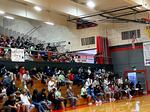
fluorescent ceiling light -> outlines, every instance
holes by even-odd
[[[14,18],[15,17],[8,16],[4,16],[5,18],[13,20]]]
[[[54,23],[50,22],[44,22],[45,24],[52,25],[53,27]]]
[[[87,2],[86,4],[89,8],[93,8],[97,5],[92,1],[91,0]]]
[[[0,10],[0,14],[5,14],[5,12]]]
[[[34,9],[37,11],[42,11],[42,8],[38,6],[34,6]]]

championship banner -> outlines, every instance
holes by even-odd
[[[150,66],[150,42],[145,42],[147,43],[143,43],[143,50],[144,58],[144,62],[145,66]]]
[[[11,48],[11,60],[17,62],[24,62],[25,61],[24,50],[25,49],[19,49]]]
[[[148,38],[150,39],[150,26],[146,26],[145,28],[145,32]]]

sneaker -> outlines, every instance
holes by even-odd
[[[98,101],[95,101],[96,104],[98,104]]]
[[[88,103],[89,106],[93,104],[92,103]]]
[[[131,100],[133,96],[131,94],[129,97],[129,100]]]
[[[112,102],[112,99],[110,97],[109,101]]]
[[[115,102],[115,98],[113,98],[112,101]]]
[[[101,105],[102,103],[101,99],[98,103]]]

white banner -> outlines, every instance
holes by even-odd
[[[147,43],[143,43],[143,50],[144,58],[144,62],[145,66],[150,66],[150,42],[145,42]]]
[[[11,48],[11,60],[17,62],[24,62],[25,61],[24,50],[25,49],[19,49]]]

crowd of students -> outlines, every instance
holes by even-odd
[[[31,111],[34,107],[40,112],[51,111],[52,109],[57,110],[61,109],[62,108],[64,109],[69,101],[72,107],[75,108],[78,101],[78,99],[83,98],[87,99],[87,103],[88,105],[92,105],[93,103],[102,105],[101,104],[105,102],[113,102],[118,99],[122,99],[126,95],[130,100],[137,90],[142,92],[143,90],[141,85],[139,81],[136,85],[135,85],[126,78],[124,79],[121,77],[117,77],[114,73],[110,71],[106,71],[105,69],[93,69],[89,67],[87,68],[80,67],[77,72],[72,68],[66,71],[60,68],[55,68],[53,69],[48,66],[44,68],[33,68],[30,70],[28,70],[23,67],[19,67],[17,66],[13,69],[8,71],[4,65],[2,65],[0,73],[2,78],[0,84],[0,97],[2,97],[5,102],[3,108],[5,112],[27,112]],[[32,94],[30,90],[33,86],[34,85],[33,80],[41,80],[41,83],[47,85],[47,88],[43,87],[44,88],[40,91],[39,92],[37,88],[33,90]],[[77,95],[74,94],[73,89],[72,90],[73,85],[76,85],[80,87],[82,86],[81,91],[81,93]],[[62,96],[61,90],[61,86],[66,86],[68,90],[64,91],[67,97]],[[21,80],[22,84],[21,88],[17,88],[16,80]],[[48,91],[48,94],[46,94],[46,91]]]
[[[32,37],[28,38],[25,38],[25,36],[20,37],[19,35],[17,38],[16,38],[12,36],[9,36],[11,37],[2,34],[0,37],[0,47],[4,47],[15,48],[23,49],[36,50],[51,50],[51,48],[48,43],[47,46],[43,46],[45,45],[41,43],[36,44],[32,41]]]
[[[8,37],[8,36],[2,34],[1,36],[0,34],[0,58],[6,58],[4,59],[9,60],[10,58],[11,52],[10,48],[11,48],[25,49],[25,60],[29,60],[33,61],[33,56],[35,60],[36,59],[41,59],[42,61],[59,62],[80,62],[80,56],[76,55],[73,55],[69,53],[58,53],[57,48],[58,47],[51,46],[49,43],[45,45],[45,44],[40,43],[36,44],[32,41],[32,38],[18,37],[16,38],[12,36]]]

